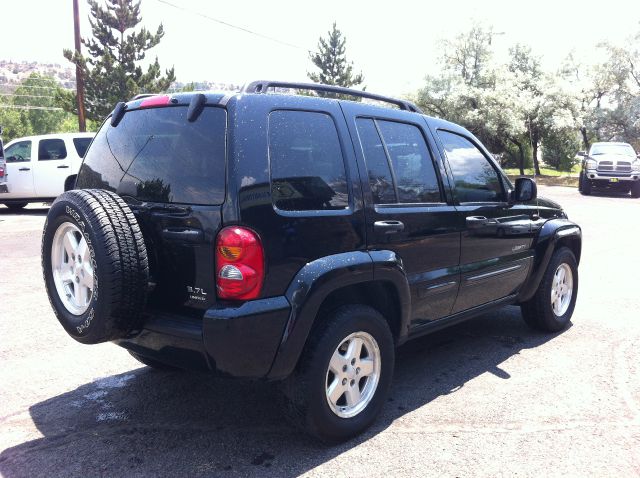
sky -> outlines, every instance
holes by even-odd
[[[144,25],[153,31],[161,22],[166,34],[160,44],[149,53],[151,57],[158,56],[162,68],[174,66],[178,81],[208,81],[239,84],[256,79],[308,81],[307,74],[313,68],[307,51],[316,49],[319,36],[326,34],[334,21],[347,38],[347,57],[354,62],[355,69],[364,73],[367,90],[384,94],[406,94],[419,88],[425,75],[437,73],[442,39],[452,37],[476,23],[493,26],[495,33],[494,42],[497,58],[505,57],[509,47],[516,43],[527,43],[542,59],[546,68],[555,69],[570,51],[587,63],[596,62],[595,46],[604,39],[618,44],[640,29],[640,2],[636,0],[579,1],[537,0],[533,2],[486,0],[461,0],[438,2],[396,0],[381,2],[373,0],[367,1],[323,0],[319,2],[292,1],[255,1],[229,2],[205,0],[142,0],[141,9]],[[72,0],[0,0],[2,19],[0,30],[0,60],[25,60],[64,64],[63,48],[73,48]],[[81,33],[86,37],[90,32],[88,21],[89,8],[84,0],[80,0]],[[217,23],[212,18],[279,40],[273,41]]]

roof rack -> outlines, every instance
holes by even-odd
[[[291,88],[334,93],[347,95],[375,100],[396,105],[401,109],[412,112],[422,113],[419,107],[409,101],[375,94],[364,91],[338,86],[312,83],[306,83],[290,82],[267,80],[257,80],[244,85],[241,90],[240,93],[250,93],[263,94],[267,93],[268,88]]]

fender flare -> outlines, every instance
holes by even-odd
[[[578,264],[580,259],[582,238],[582,234],[580,226],[566,219],[557,218],[559,219],[552,219],[544,223],[534,241],[532,247],[535,251],[533,264],[528,278],[518,294],[517,302],[524,302],[532,298],[537,290],[553,254],[560,244],[572,243],[577,244],[577,250],[574,250]]]
[[[320,258],[306,264],[296,275],[291,282],[285,294],[291,306],[290,314],[272,366],[268,375],[268,379],[281,379],[289,375],[294,369],[302,352],[321,305],[330,293],[344,287],[376,280],[388,280],[396,286],[402,304],[409,303],[410,298],[408,284],[403,272],[398,265],[398,261],[389,260],[385,263],[377,263],[368,251],[353,251]],[[378,261],[383,258],[377,252],[375,256]],[[406,331],[406,325],[400,328]],[[386,250],[387,254],[395,254]],[[410,313],[406,311],[407,318]]]

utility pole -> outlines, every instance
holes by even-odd
[[[78,114],[78,123],[80,132],[86,132],[86,124],[84,104],[84,84],[83,71],[80,65],[76,62],[76,90]],[[73,0],[74,26],[75,48],[76,56],[79,56],[81,51],[81,39],[80,34],[79,13],[78,0]]]

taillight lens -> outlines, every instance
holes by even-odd
[[[0,166],[0,178],[3,178],[5,174],[4,168]]]
[[[217,237],[216,246],[216,285],[218,297],[222,299],[241,300],[248,300],[257,298],[261,291],[264,278],[264,251],[259,236],[253,231],[246,228],[233,226],[222,229]]]

